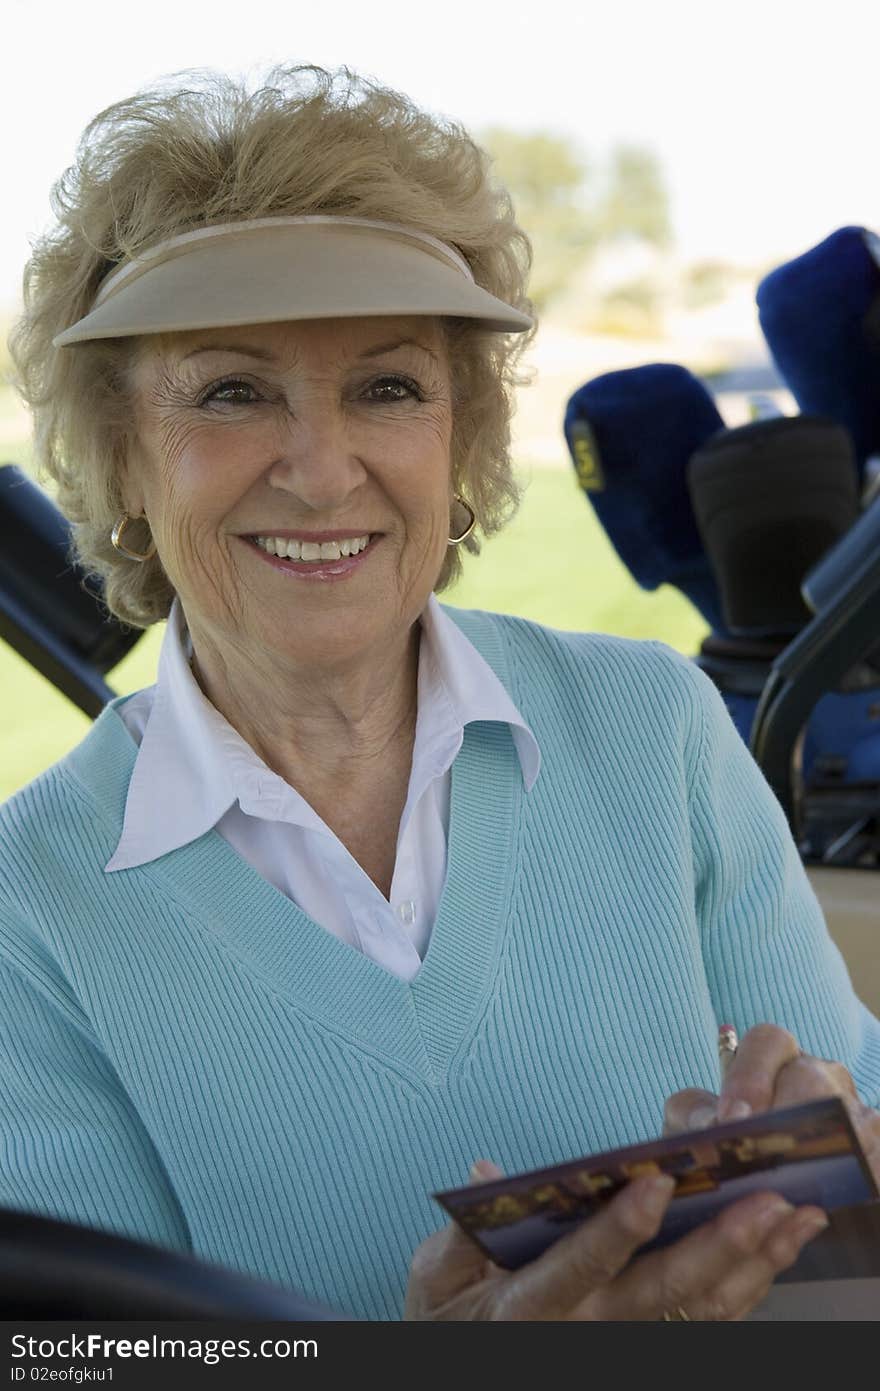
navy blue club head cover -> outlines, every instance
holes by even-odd
[[[837,230],[812,249],[772,271],[759,283],[757,298],[760,323],[774,361],[804,414],[827,416],[850,432],[861,477],[868,456],[880,452],[880,243],[873,233],[853,225]]]
[[[726,634],[719,589],[699,534],[688,489],[687,470],[690,455],[725,425],[707,389],[685,368],[671,364],[652,364],[600,375],[579,388],[568,400],[564,421],[564,433],[580,483],[620,558],[643,589],[654,590],[665,582],[674,585],[688,597],[716,633]]]

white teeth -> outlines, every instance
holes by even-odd
[[[256,537],[257,544],[268,553],[283,558],[307,561],[330,561],[349,556],[355,556],[365,549],[369,541],[369,534],[358,537],[348,538],[338,542],[305,542],[281,537],[263,536]]]

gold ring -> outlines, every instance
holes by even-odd
[[[674,1311],[664,1311],[662,1316],[664,1321],[692,1321],[689,1315],[681,1306],[677,1306]]]

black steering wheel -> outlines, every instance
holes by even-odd
[[[311,1301],[295,1291],[172,1251],[90,1228],[0,1207],[0,1318],[54,1320],[241,1319],[307,1322],[355,1319],[351,1316]]]

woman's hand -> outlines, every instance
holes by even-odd
[[[720,1095],[696,1089],[689,1089],[672,1095],[666,1103],[664,1132],[668,1134],[738,1119],[768,1110],[793,1106],[830,1096],[838,1096],[844,1100],[876,1181],[880,1184],[880,1114],[860,1102],[851,1074],[841,1063],[817,1058],[801,1052],[797,1040],[787,1031],[772,1024],[761,1024],[746,1032],[725,1072]]]
[[[508,1321],[544,1321],[656,1320],[668,1316],[699,1321],[741,1319],[764,1297],[776,1276],[795,1261],[803,1246],[828,1224],[822,1211],[813,1207],[794,1208],[775,1193],[755,1194],[736,1203],[670,1247],[633,1259],[635,1251],[658,1232],[675,1184],[668,1176],[649,1176],[633,1181],[600,1211],[517,1272],[506,1272],[488,1261],[454,1222],[428,1238],[416,1250],[411,1266],[404,1318],[409,1320]],[[500,1177],[496,1167],[483,1162],[471,1171],[474,1178]]]

